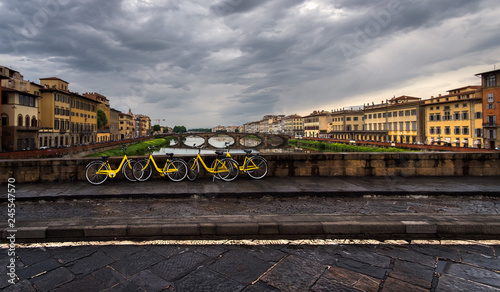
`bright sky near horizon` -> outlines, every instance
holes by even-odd
[[[388,0],[377,1],[345,0],[99,0],[0,0],[0,64],[21,72],[27,80],[39,83],[39,78],[58,77],[70,83],[70,90],[81,93],[98,92],[108,97],[112,107],[127,113],[130,107],[134,113],[167,120],[162,125],[183,125],[189,128],[237,125],[261,119],[266,114],[308,114],[314,110],[329,110],[385,100],[394,96],[405,95],[428,98],[458,87],[481,84],[475,74],[491,70],[500,63],[500,7],[495,0]]]

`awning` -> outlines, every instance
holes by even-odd
[[[474,140],[474,145],[481,145],[481,141],[480,140],[476,140],[475,142]]]

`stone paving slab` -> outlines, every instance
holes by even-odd
[[[17,246],[16,273],[25,275],[13,284],[7,281],[6,260],[0,257],[0,289],[7,291],[234,291],[252,292],[257,291],[474,291],[500,291],[500,272],[493,264],[499,261],[500,241],[406,241],[390,242],[337,240],[295,241],[280,240],[274,241],[242,241],[224,240],[220,241],[157,241],[126,243],[110,242],[75,243],[53,243],[22,245]],[[432,258],[432,265],[422,265],[421,258]],[[0,246],[0,253],[5,253],[8,246]],[[463,255],[470,255],[468,262],[461,259]],[[48,261],[55,264],[41,265]],[[62,257],[68,261],[58,261]],[[68,257],[72,252],[76,256]],[[487,257],[492,261],[483,261]]]
[[[194,195],[210,197],[251,197],[274,196],[286,197],[307,196],[354,196],[377,195],[459,195],[466,196],[471,195],[500,196],[500,177],[494,177],[302,177],[284,178],[270,177],[260,180],[253,180],[249,178],[240,178],[232,182],[214,181],[210,179],[199,179],[193,182],[188,181],[174,182],[162,179],[154,179],[144,182],[132,182],[120,180],[109,180],[101,185],[95,186],[83,181],[67,183],[49,183],[17,184],[16,189],[16,200],[55,200],[64,198],[69,199],[114,198],[120,197],[135,198],[145,198],[164,197],[177,198],[190,197]],[[2,193],[0,198],[5,198],[6,194]]]
[[[63,220],[29,220],[17,222],[16,240],[20,242],[71,240],[97,240],[147,238],[241,238],[291,238],[300,237],[355,238],[400,239],[433,238],[500,238],[500,214],[389,214],[375,215],[341,214],[247,215],[190,216],[169,218],[135,218],[113,217],[99,218],[95,217]],[[7,237],[12,233],[5,226],[2,230],[2,240],[7,243]]]

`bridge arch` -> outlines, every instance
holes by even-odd
[[[209,148],[217,148],[209,144],[208,140],[213,137],[223,134],[234,139],[234,148],[253,148],[257,149],[270,148],[279,148],[287,145],[287,143],[291,136],[279,134],[255,133],[230,133],[226,132],[222,133],[218,132],[206,132],[204,133],[192,132],[190,133],[165,133],[160,136],[167,137],[169,136],[177,139],[177,143],[170,146],[181,148],[190,148],[192,147],[183,143],[184,139],[191,136],[196,136],[204,139],[203,145]],[[244,138],[250,136],[250,135],[258,137],[261,141],[260,145],[254,146],[242,146],[240,141]],[[278,137],[283,141],[277,145],[272,145],[271,141],[274,137]]]

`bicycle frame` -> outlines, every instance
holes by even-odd
[[[127,154],[125,154],[118,168],[114,170],[111,167],[108,160],[107,159],[105,163],[103,163],[97,172],[97,174],[105,174],[112,178],[114,178],[116,175],[122,168],[126,161],[129,167],[132,169],[132,166],[126,155]],[[109,167],[109,170],[103,169],[105,164],[106,165]]]
[[[254,170],[259,169],[251,159],[249,159],[249,155],[248,154],[244,156],[246,157],[245,158],[243,163],[240,167],[239,165],[239,170],[240,172],[244,172]],[[228,145],[226,141],[226,149],[227,147],[226,156],[224,157],[231,158],[232,158],[230,154],[229,147],[229,143]],[[250,167],[245,168],[247,161],[251,161],[250,162],[248,166]]]
[[[219,162],[223,167],[223,169],[218,171],[215,170],[215,167],[213,168],[208,167],[205,163],[203,159],[198,152],[196,159],[195,158],[195,162],[196,162],[200,161],[202,165],[205,169],[208,172],[214,174],[226,171],[228,171],[228,170],[224,163],[222,163],[217,157],[214,165],[216,166]],[[191,167],[193,170],[196,163],[192,163],[194,164]]]
[[[150,154],[149,157],[148,161],[142,170],[145,170],[151,162],[157,172],[160,173],[160,176],[165,176],[166,173],[171,172],[175,172],[179,170],[173,164],[173,169],[167,171],[166,168],[169,162],[171,162],[170,159],[167,158],[167,159],[163,168],[164,169],[160,169],[157,165],[152,154]]]

